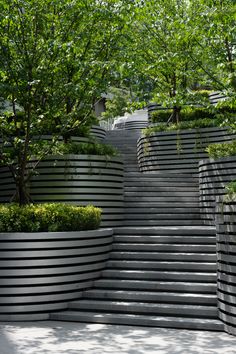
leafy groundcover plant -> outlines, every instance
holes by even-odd
[[[233,181],[232,181],[225,186],[226,192],[227,192],[226,197],[224,201],[227,202],[233,201],[236,202],[236,180],[235,180]]]
[[[230,142],[220,143],[210,144],[206,149],[206,150],[208,153],[210,158],[215,158],[213,159],[219,158],[228,157],[236,155],[236,140],[234,140]]]
[[[118,155],[118,151],[112,146],[107,144],[95,143],[91,142],[85,143],[75,143],[69,142],[65,144],[66,143],[62,143],[58,142],[52,150],[52,154],[58,154],[62,155],[69,154],[95,155],[114,156]]]
[[[0,232],[47,232],[70,231],[74,231],[91,230],[99,228],[101,217],[101,210],[93,206],[85,206],[87,207],[76,206],[60,203],[47,203],[43,204],[31,204],[23,206],[19,206],[18,204],[14,204],[0,205]]]

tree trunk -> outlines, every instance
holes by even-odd
[[[32,202],[32,200],[27,189],[27,188],[24,176],[18,176],[16,179],[16,193],[14,199],[15,202],[19,203],[20,206],[28,204]]]
[[[173,111],[170,118],[169,118],[168,122],[170,122],[178,124],[180,121],[180,115],[181,107],[177,106],[174,106],[173,109]]]

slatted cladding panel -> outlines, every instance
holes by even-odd
[[[225,331],[232,334],[236,335],[236,200],[233,201],[235,202],[222,204],[222,202],[218,203],[216,223],[217,229],[217,243],[218,277],[218,285],[217,287],[219,314],[220,319],[224,322]]]
[[[114,226],[118,226],[122,225],[124,216],[123,203],[123,164],[119,158],[93,155],[67,155],[65,156],[50,156],[40,162],[37,168],[38,173],[32,177],[29,189],[33,201],[37,203],[48,202],[60,202],[71,203],[77,205],[86,205],[90,204],[102,208],[102,227]],[[0,202],[10,202],[15,190],[14,182],[7,168],[1,168],[0,179]]]
[[[93,280],[98,278],[104,268],[112,246],[112,229],[101,230],[97,230],[74,232],[36,233],[0,233],[0,320],[36,320],[49,318],[49,312],[64,309],[68,307],[68,301],[79,298],[82,294],[83,290],[92,286]]]
[[[141,137],[138,142],[138,161],[141,172],[164,172],[162,171],[185,173],[191,173],[198,174],[198,161],[208,156],[205,150],[210,143],[213,143],[231,141],[233,137],[228,131],[227,129],[219,128],[204,128],[206,129],[194,130],[190,130],[156,133],[148,137]]]
[[[202,218],[205,224],[211,225],[215,225],[215,217],[216,199],[221,196],[226,195],[225,186],[230,182],[236,179],[236,156],[231,157],[214,160],[215,159],[206,159],[199,162],[199,178],[200,200],[200,205]]]

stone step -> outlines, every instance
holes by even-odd
[[[211,294],[216,294],[216,282],[212,283],[203,283],[172,281],[174,282],[166,281],[159,281],[161,282],[154,281],[134,280],[106,278],[107,279],[103,279],[95,280],[93,289],[99,288],[112,289],[125,290],[123,289],[132,290],[139,290],[161,292],[165,291],[166,292],[174,292],[195,293],[204,294],[202,293]]]
[[[155,280],[162,281],[160,280],[179,281],[204,282],[216,282],[216,272],[207,272],[203,273],[191,272],[169,271],[135,270],[126,270],[112,269],[106,268],[102,273],[102,277],[105,278],[123,279]]]
[[[50,319],[52,320],[69,321],[93,323],[97,323],[122,324],[125,325],[150,326],[154,327],[192,329],[206,330],[223,331],[223,324],[219,320],[211,319],[202,319],[179,317],[169,317],[140,315],[128,314],[106,313],[89,312],[81,311],[66,311],[62,313],[55,313],[51,314]]]
[[[211,293],[209,294],[170,292],[162,291],[164,292],[150,291],[130,290],[104,289],[92,289],[84,292],[82,297],[85,299],[111,300],[128,301],[139,301],[148,302],[163,303],[182,304],[203,305],[216,306],[217,302],[216,294]]]
[[[132,213],[125,213],[125,218],[130,221],[139,219],[144,220],[163,220],[161,221],[168,220],[179,220],[177,221],[190,219],[191,220],[200,220],[201,218],[200,213],[190,214],[187,209],[186,212],[181,214],[179,213],[173,213],[165,214],[163,209],[163,211],[159,213],[152,212],[148,210],[145,211],[147,212],[141,212],[141,214],[137,207],[136,209],[135,207],[132,209]]]
[[[131,214],[135,212],[135,214],[143,214],[147,213],[154,214],[186,214],[186,211],[189,215],[191,213],[196,215],[198,214],[199,216],[200,212],[200,208],[196,206],[197,207],[188,207],[190,206],[184,207],[172,207],[169,205],[164,205],[161,207],[153,207],[147,208],[134,205],[131,209],[130,207],[125,207],[124,210],[125,214]]]
[[[153,196],[152,194],[143,196],[141,195],[135,194],[137,195],[127,195],[127,193],[124,193],[125,201],[129,202],[137,202],[135,201],[142,202],[151,202],[149,203],[156,202],[162,202],[167,204],[171,202],[194,203],[198,203],[198,197],[196,196],[184,196],[184,197],[180,195],[171,196],[161,196],[158,194]]]
[[[171,202],[171,206],[170,204],[165,202],[166,201],[160,202],[138,202],[137,200],[133,202],[131,200],[130,202],[126,201],[125,206],[125,208],[133,208],[134,206],[138,208],[145,208],[145,210],[148,208],[162,208],[160,209],[167,208],[171,208],[169,207],[173,206],[173,208],[185,208],[183,209],[190,208],[198,208],[199,210],[199,203],[198,201],[194,202],[184,202],[184,205],[183,203],[178,201],[174,202]]]
[[[144,235],[138,236],[134,235],[114,235],[114,242],[127,243],[141,243],[141,244],[145,243],[146,245],[151,244],[165,244],[170,245],[175,244],[179,244],[182,246],[183,244],[198,245],[212,245],[215,249],[216,245],[216,240],[215,236],[193,236],[189,234],[190,235],[178,236],[173,235],[167,236],[162,236]]]
[[[184,253],[186,252],[207,254],[211,253],[215,255],[216,251],[216,245],[209,245],[203,244],[205,245],[179,244],[173,244],[175,243],[168,244],[144,243],[116,243],[116,239],[115,238],[115,243],[113,243],[113,251],[139,251],[143,252],[148,251],[155,252],[153,251],[160,252],[179,252]]]
[[[200,197],[198,191],[194,190],[195,191],[189,190],[182,191],[176,190],[165,191],[157,190],[151,187],[147,190],[143,189],[138,190],[131,190],[129,189],[124,191],[125,198],[126,197],[140,197],[159,197],[157,196],[169,198],[170,197],[172,198],[179,197],[182,199],[186,198],[186,197],[190,198],[191,197],[196,198]]]
[[[135,302],[131,301],[127,302],[122,301],[102,300],[80,300],[71,302],[69,308],[78,311],[78,310],[85,311],[99,311],[116,312],[132,314],[144,314],[174,316],[178,316],[189,317],[194,316],[198,318],[212,318],[217,319],[217,308],[213,306],[195,305],[169,304],[163,304],[139,302]]]
[[[126,177],[130,179],[135,178],[141,178],[139,177],[148,178],[152,178],[154,179],[159,178],[164,180],[165,178],[176,179],[183,182],[183,181],[187,181],[189,180],[198,182],[198,176],[195,175],[190,173],[189,174],[185,173],[179,173],[163,171],[164,172],[153,172],[149,171],[147,172],[141,172],[131,173]]]
[[[141,220],[124,220],[123,225],[131,227],[141,226],[139,227],[152,226],[164,226],[169,225],[177,227],[182,226],[193,226],[193,227],[204,224],[203,223],[202,220],[191,220],[193,219],[185,220],[160,220],[145,220],[139,219]]]
[[[159,186],[161,185],[157,184],[153,187],[153,183],[149,182],[149,184],[145,185],[141,184],[137,186],[132,186],[124,184],[124,188],[125,192],[139,193],[140,192],[149,192],[153,193],[154,192],[159,194],[161,192],[170,194],[170,192],[185,193],[190,193],[199,194],[199,191],[198,186],[185,186],[187,185],[179,186],[173,186],[169,183],[164,186]]]
[[[186,261],[157,261],[159,260],[154,261],[148,260],[150,261],[132,260],[119,260],[121,259],[111,260],[111,259],[107,261],[107,268],[115,269],[132,270],[152,270],[165,271],[169,270],[176,271],[182,271],[203,272],[207,272],[216,271],[216,262],[210,262],[204,261],[206,262]]]
[[[169,226],[165,227],[126,227],[114,228],[114,234],[124,235],[156,235],[154,236],[161,235],[182,235],[180,236],[187,235],[192,235],[192,236],[196,235],[203,236],[201,235],[207,236],[211,235],[215,237],[216,233],[215,227],[211,226],[206,226],[202,225],[204,226],[187,226],[173,227]]]
[[[195,253],[191,252],[187,253],[180,252],[176,253],[168,252],[157,252],[153,251],[149,252],[141,251],[119,251],[121,252],[116,251],[112,251],[110,254],[110,259],[115,260],[146,260],[155,261],[153,260],[160,261],[180,261],[187,262],[185,261],[204,262],[216,262],[216,253],[211,254],[201,253]]]

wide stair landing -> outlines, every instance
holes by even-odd
[[[215,228],[201,225],[200,214],[198,203],[198,182],[194,176],[168,173],[143,174],[138,171],[136,156],[136,141],[139,135],[138,131],[117,131],[111,133],[107,140],[117,147],[123,153],[125,164],[125,226],[114,230],[114,238],[113,249],[106,267],[99,279],[95,281],[92,288],[84,291],[82,298],[69,304],[69,310],[52,314],[50,319],[68,321],[89,322],[177,328],[211,330],[220,331],[224,329],[222,323],[218,320],[216,290],[216,255]]]

